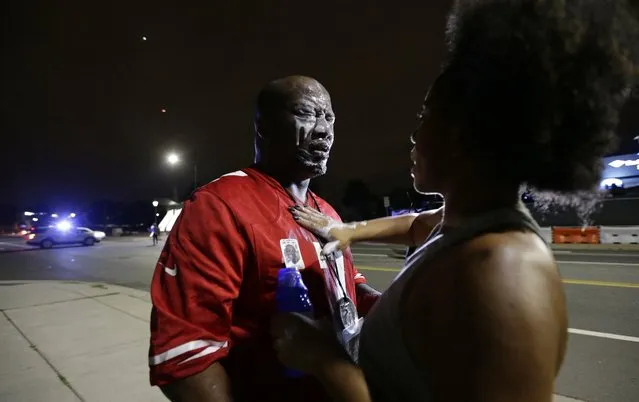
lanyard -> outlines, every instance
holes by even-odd
[[[361,327],[362,319],[358,319],[357,311],[353,302],[350,298],[341,280],[335,259],[334,253],[325,256],[326,262],[330,275],[339,286],[339,288],[342,292],[342,296],[338,295],[338,290],[331,286],[327,282],[328,293],[333,300],[329,300],[329,306],[335,327],[336,333],[339,340],[348,355],[354,362],[358,360],[359,350],[359,331]],[[322,213],[320,206],[312,192],[308,191],[307,193],[313,201],[318,212]],[[311,232],[313,236],[319,243],[322,248],[325,246],[325,240]],[[284,189],[295,205],[299,204],[293,195]]]
[[[348,297],[348,294],[340,278],[339,271],[337,264],[334,257],[334,253],[325,256],[326,261],[327,265],[344,296],[344,297]],[[323,213],[319,204],[313,193],[308,189],[307,194],[312,200],[315,207],[318,212]],[[327,243],[321,238],[314,233],[309,231],[313,237],[317,240],[322,250]],[[294,204],[298,205],[299,201],[282,186],[283,189],[289,197]],[[336,300],[337,298],[335,294]]]

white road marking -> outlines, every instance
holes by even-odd
[[[387,254],[381,254],[357,253],[353,253],[351,254],[355,257],[389,257],[389,255]]]
[[[4,242],[0,241],[0,244],[3,245],[19,248],[30,249],[34,247],[23,244],[16,243]]]
[[[634,257],[639,258],[639,253],[596,253],[590,252],[592,253],[586,252],[565,252],[559,253],[555,250],[555,254],[570,254],[574,256],[591,256],[595,257],[599,256],[606,257]]]
[[[588,336],[618,340],[639,343],[639,337],[623,335],[593,331],[577,329],[573,328],[568,328],[568,333],[574,334]]]
[[[604,262],[582,261],[569,261],[557,260],[556,262],[560,264],[564,264],[587,265],[595,265],[616,266],[639,266],[639,263],[617,262]]]

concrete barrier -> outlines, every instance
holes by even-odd
[[[639,244],[639,226],[600,226],[600,236],[602,244]]]
[[[549,243],[552,243],[552,228],[550,227],[542,227],[541,229],[541,233],[544,240]]]

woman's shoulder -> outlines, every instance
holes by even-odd
[[[503,331],[545,327],[549,323],[560,325],[565,312],[562,285],[551,250],[536,234],[524,232],[509,232],[483,235],[445,251],[435,259],[423,263],[430,265],[418,271],[403,297],[401,314],[404,331],[414,341],[408,343],[421,342],[423,336],[434,329],[450,336],[456,331],[469,335],[480,328],[488,332],[474,333],[473,337],[506,335]]]

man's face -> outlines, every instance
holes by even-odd
[[[291,262],[295,264],[296,263],[298,262],[297,252],[293,246],[288,245],[287,247],[286,245],[285,252],[286,260]]]
[[[276,133],[277,141],[277,150],[272,150],[284,158],[291,160],[294,169],[299,169],[298,176],[305,178],[312,178],[322,175],[326,172],[327,164],[334,139],[334,125],[335,119],[329,94],[319,83],[308,83],[300,84],[291,90],[290,95],[284,105],[283,114],[273,122],[273,129]]]

